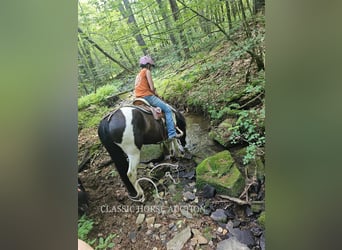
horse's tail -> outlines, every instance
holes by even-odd
[[[123,150],[117,145],[114,142],[110,133],[109,124],[110,120],[106,117],[101,120],[101,121],[98,128],[98,135],[100,139],[101,142],[106,149],[114,163],[115,163],[116,168],[119,173],[120,176],[131,196],[136,196],[136,191],[132,184],[129,180],[127,175],[128,169],[128,164],[127,157]]]

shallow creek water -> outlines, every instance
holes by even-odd
[[[187,124],[187,136],[186,140],[187,144],[187,148],[194,157],[196,162],[200,162],[201,161],[209,156],[224,150],[224,147],[223,147],[211,139],[209,136],[210,121],[197,114],[186,114],[185,116]]]

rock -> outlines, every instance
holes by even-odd
[[[192,179],[195,177],[195,171],[193,170],[189,172],[181,172],[179,175],[180,178],[186,178],[191,180]]]
[[[251,231],[255,237],[260,237],[262,235],[263,231],[260,227],[253,227],[252,226]]]
[[[235,213],[232,207],[229,208],[225,210],[225,214],[226,214],[228,219],[235,219],[236,217]]]
[[[246,245],[251,246],[255,245],[255,242],[254,237],[251,231],[249,230],[241,230],[238,228],[233,228],[233,224],[230,220],[225,227],[229,230],[229,235],[233,236],[235,238],[240,242]]]
[[[229,129],[233,127],[233,124],[235,124],[236,120],[235,118],[228,118],[225,120],[216,127],[218,128],[214,128],[210,131],[209,136],[211,138],[216,141],[220,144],[224,146],[224,147],[228,147],[232,146],[232,145],[231,141],[229,137],[230,137],[232,133]]]
[[[206,198],[212,198],[214,197],[216,193],[216,189],[210,185],[206,184],[203,188],[203,197]]]
[[[223,228],[222,227],[218,227],[217,231],[218,233],[222,233],[223,232]]]
[[[132,231],[128,233],[130,234],[128,236],[131,242],[134,243],[136,242],[136,232]]]
[[[180,211],[182,215],[189,219],[192,219],[193,217],[191,213],[187,210],[185,209],[181,209]]]
[[[191,240],[192,240],[192,243],[196,242],[195,246],[197,244],[201,245],[206,244],[208,244],[208,240],[203,236],[202,235],[200,231],[196,229],[192,229],[192,232],[194,236]]]
[[[153,227],[154,221],[155,221],[155,217],[147,217],[146,220],[145,220],[148,227]]]
[[[245,185],[245,181],[241,173],[237,167],[233,158],[228,150],[225,150],[212,156],[207,158],[199,164],[196,168],[196,183],[198,188],[203,188],[207,184],[211,185],[216,189],[218,193],[225,194],[230,196],[237,197],[241,194],[244,189]]]
[[[246,216],[249,217],[253,215],[253,212],[250,206],[246,206],[245,209]]]
[[[158,229],[159,228],[163,225],[159,224],[154,224],[154,228]]]
[[[222,209],[217,209],[216,211],[212,213],[210,217],[215,221],[225,223],[227,222],[227,215],[226,215],[224,210]]]
[[[169,223],[168,227],[171,231],[175,226],[175,223],[174,222],[170,222],[172,223]]]
[[[255,172],[258,180],[264,180],[265,176],[265,166],[263,163],[263,162],[259,156],[257,156],[256,159],[247,164],[244,168],[247,169],[249,177],[250,179]],[[246,154],[246,148],[243,148],[239,150],[234,154],[238,160],[242,162],[243,159]]]
[[[231,233],[236,237],[238,241],[242,243],[248,245],[246,246],[251,246],[255,245],[255,242],[254,237],[251,231],[250,230],[246,230],[234,229],[233,232],[229,232]]]
[[[236,227],[240,226],[241,222],[240,220],[236,219],[234,219],[232,223],[232,228],[236,228]],[[229,229],[228,226],[227,229]]]
[[[138,225],[142,224],[145,218],[145,214],[138,214],[136,221],[136,225],[137,223]]]
[[[265,250],[265,239],[264,234],[262,234],[259,241],[260,248],[263,250]]]
[[[195,199],[196,198],[195,194],[188,191],[184,193],[183,196],[183,200],[186,201],[191,201]]]
[[[178,250],[182,249],[182,248],[186,242],[190,239],[191,235],[190,227],[186,227],[185,229],[178,233],[168,242],[167,243],[167,250]]]
[[[244,244],[240,243],[236,238],[232,237],[231,238],[224,240],[218,243],[217,246],[216,250],[249,250],[250,248]]]

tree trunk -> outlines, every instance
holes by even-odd
[[[128,13],[128,23],[132,25],[133,29],[133,33],[138,44],[141,48],[145,56],[148,52],[145,41],[144,40],[141,34],[138,26],[133,13],[129,0],[123,0],[126,11],[126,12],[120,10],[122,14],[125,18],[127,17],[125,13],[127,12]]]
[[[177,53],[177,55],[180,59],[181,57],[181,55],[178,49],[178,43],[175,36],[174,35],[171,27],[170,20],[168,16],[165,11],[166,7],[164,3],[164,1],[160,0],[156,0],[158,4],[162,17],[164,21],[166,30],[168,30],[169,37],[174,48]]]
[[[184,31],[182,26],[180,25],[178,25],[179,35],[182,45],[184,54],[184,58],[186,59],[190,57],[190,52],[188,44],[185,36],[184,35]],[[173,16],[175,22],[177,22],[178,19],[179,21],[179,9],[176,0],[169,0],[169,1]]]
[[[251,33],[247,20],[243,4],[242,0],[239,0],[239,4],[242,15],[242,19],[245,29],[247,37],[251,37]]]
[[[263,11],[265,6],[265,0],[253,0],[254,4],[254,6],[253,10],[254,14],[256,14],[260,11]]]
[[[230,31],[232,30],[232,26],[231,13],[230,7],[229,0],[226,0],[225,2],[227,15],[229,30]]]

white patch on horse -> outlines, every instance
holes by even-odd
[[[129,160],[129,168],[127,174],[128,177],[130,181],[135,188],[137,192],[137,197],[141,196],[143,197],[144,196],[142,188],[140,186],[136,180],[137,180],[137,167],[140,161],[140,151],[136,145],[135,146],[134,138],[133,123],[132,125],[133,115],[133,108],[129,107],[122,107],[121,110],[125,118],[125,122],[126,126],[122,137],[122,143],[118,144],[127,155]]]

